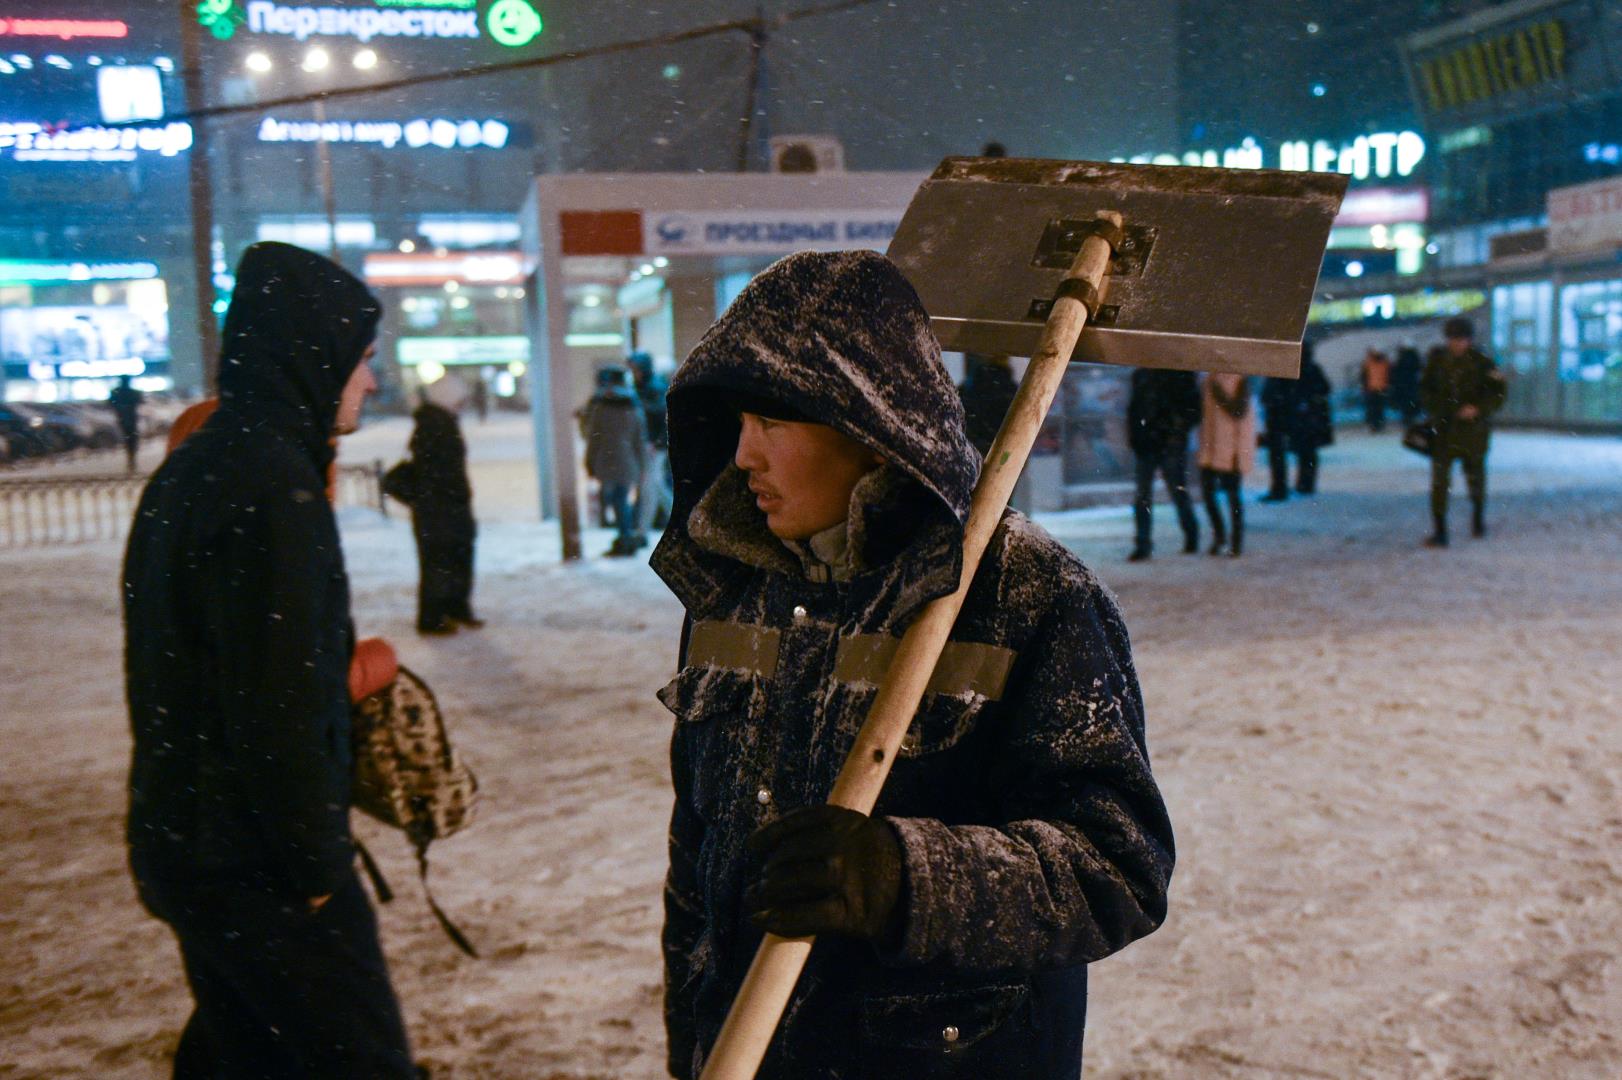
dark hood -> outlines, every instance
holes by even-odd
[[[250,245],[239,263],[233,297],[226,315],[218,384],[223,408],[296,438],[323,468],[332,456],[330,441],[342,389],[375,336],[383,308],[362,282],[329,259],[287,244],[268,242]]]
[[[754,279],[703,337],[673,379],[667,397],[671,465],[675,486],[671,524],[652,559],[653,566],[690,609],[703,605],[730,570],[725,556],[701,549],[688,532],[690,514],[730,466],[740,428],[731,402],[740,395],[773,398],[810,420],[828,425],[880,453],[898,483],[868,485],[899,511],[887,520],[866,522],[866,535],[897,544],[935,524],[948,528],[958,548],[980,462],[965,433],[963,409],[922,306],[913,288],[889,260],[872,252],[799,253],[780,260]],[[764,514],[750,508],[764,530]]]

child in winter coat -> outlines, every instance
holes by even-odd
[[[1253,468],[1257,440],[1255,417],[1248,377],[1230,373],[1211,373],[1204,378],[1202,389],[1202,411],[1197,462],[1200,469],[1203,498],[1212,525],[1213,541],[1208,553],[1218,556],[1228,544],[1228,554],[1237,558],[1242,552],[1243,528],[1242,477]],[[1224,526],[1217,499],[1219,489],[1227,497],[1232,530]]]
[[[676,507],[650,562],[687,609],[679,673],[659,694],[676,719],[670,757],[675,791],[663,930],[669,1070],[678,1079],[700,1074],[763,933],[820,936],[758,1075],[762,1078],[962,1076],[1073,1080],[1080,1075],[1087,965],[1153,930],[1164,918],[1174,842],[1148,762],[1141,700],[1125,627],[1110,597],[1077,558],[1019,513],[1008,511],[989,545],[888,783],[871,817],[825,803],[903,633],[926,603],[960,586],[963,530],[980,461],[964,430],[963,412],[916,294],[890,261],[870,252],[794,254],[756,277],[700,342],[674,379],[667,400]]]

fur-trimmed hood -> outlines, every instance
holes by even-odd
[[[981,461],[965,435],[961,402],[944,366],[926,313],[909,283],[889,260],[872,252],[796,253],[775,263],[751,282],[701,340],[674,378],[667,398],[671,464],[675,485],[673,518],[651,561],[655,569],[695,616],[721,600],[729,582],[750,566],[794,572],[796,556],[774,541],[732,462],[740,427],[729,401],[738,394],[770,398],[873,449],[886,463],[854,492],[851,527],[858,564],[874,567],[917,545],[920,600],[954,587],[961,564],[961,534]]]

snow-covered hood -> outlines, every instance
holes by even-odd
[[[961,536],[980,462],[965,433],[962,407],[916,292],[889,259],[870,251],[791,254],[756,277],[704,336],[673,379],[667,398],[671,462],[675,488],[672,522],[652,559],[653,566],[686,602],[691,591],[678,585],[706,563],[687,531],[689,515],[727,467],[735,451],[739,427],[730,402],[738,394],[772,398],[807,418],[834,428],[878,452],[888,465],[914,483],[928,509],[919,525],[941,522]]]

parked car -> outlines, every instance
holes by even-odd
[[[46,425],[45,418],[16,403],[0,403],[0,432],[4,432],[10,444],[13,455],[18,458],[30,458],[44,456],[56,450],[56,436]]]

